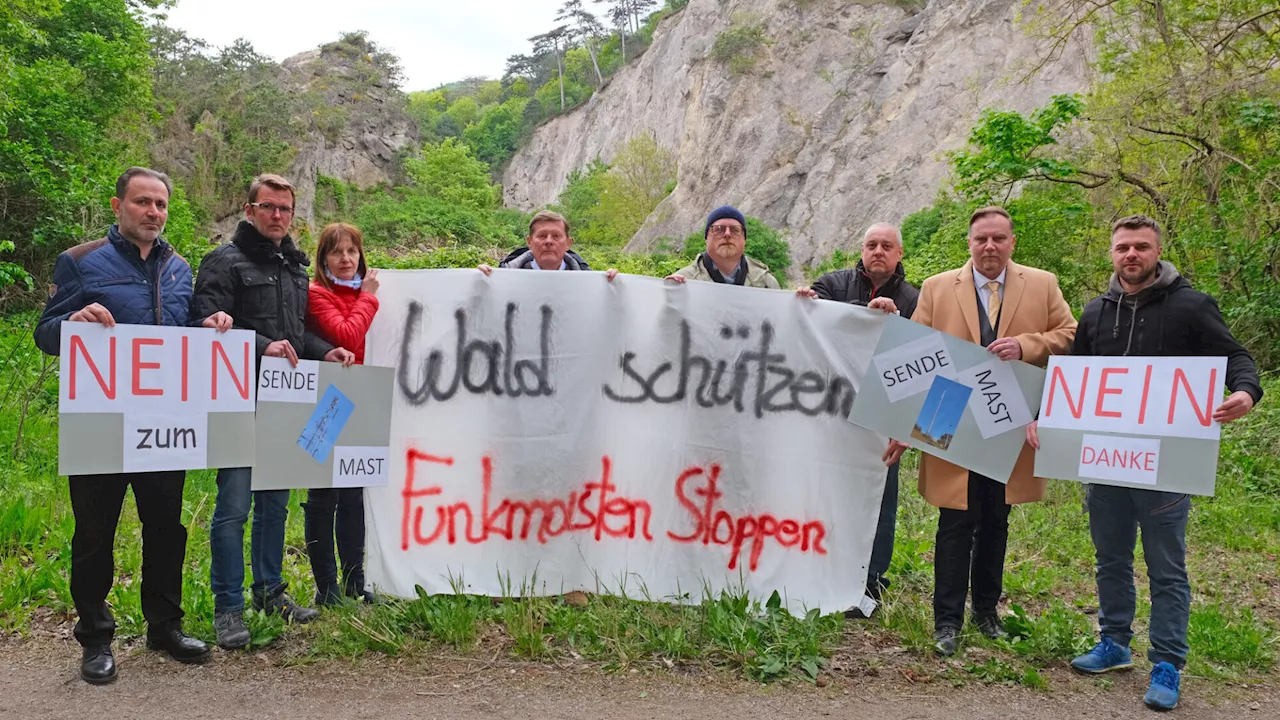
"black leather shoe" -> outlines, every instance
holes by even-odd
[[[195,638],[188,636],[179,629],[174,629],[154,634],[148,634],[147,645],[150,649],[164,652],[179,662],[190,664],[200,664],[208,661],[211,656],[211,649],[207,644]]]
[[[958,629],[951,627],[943,627],[936,630],[933,636],[934,642],[934,648],[938,655],[945,657],[954,655],[958,647]]]
[[[117,671],[110,645],[97,645],[83,647],[82,661],[80,675],[83,680],[91,684],[100,685],[111,683],[117,678]]]
[[[993,614],[982,614],[974,617],[973,621],[983,635],[992,640],[1006,639],[1008,635],[998,617]]]

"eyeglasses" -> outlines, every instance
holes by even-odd
[[[743,235],[743,228],[736,225],[731,226],[727,225],[712,225],[710,228],[710,234],[715,235],[726,235],[734,237],[739,237]]]
[[[254,202],[248,204],[265,212],[269,215],[273,215],[278,212],[282,215],[290,215],[294,212],[294,208],[290,206],[281,206],[270,203]]]

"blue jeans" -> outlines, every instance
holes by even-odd
[[[217,479],[218,491],[210,531],[211,559],[211,581],[216,613],[242,610],[244,606],[244,566],[243,545],[244,527],[252,503],[256,504],[251,533],[251,562],[255,603],[261,605],[263,600],[283,592],[287,584],[282,579],[285,529],[289,490],[279,490],[251,492],[251,468],[223,468],[218,471]]]
[[[1101,635],[1126,648],[1133,637],[1132,624],[1136,609],[1136,592],[1133,571],[1133,555],[1137,534],[1140,527],[1150,586],[1151,603],[1149,660],[1153,663],[1167,662],[1180,670],[1184,665],[1188,650],[1187,636],[1191,594],[1185,561],[1186,547],[1186,530],[1191,502],[1189,495],[1091,484],[1087,490],[1091,534],[1096,550],[1096,574]]]
[[[888,469],[868,570],[867,586],[873,598],[879,599],[882,590],[888,588],[890,584],[887,574],[892,556],[895,539],[899,491],[899,463],[894,463]]]

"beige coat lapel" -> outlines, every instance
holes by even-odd
[[[981,343],[981,337],[977,312],[976,288],[973,280],[972,261],[965,264],[957,273],[954,284],[955,293],[961,313],[970,334],[969,341],[975,343]]]
[[[1021,266],[1009,261],[1007,268],[1002,309],[1000,314],[999,329],[997,329],[997,337],[1004,337],[1009,334],[1008,330],[1017,310],[1025,290],[1026,282]]]

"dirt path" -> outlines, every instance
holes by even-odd
[[[1152,717],[1140,704],[1146,674],[1135,672],[1116,676],[1109,691],[1065,673],[1051,676],[1052,693],[980,684],[957,689],[943,683],[912,684],[903,678],[839,678],[823,689],[802,683],[764,686],[716,677],[682,676],[666,671],[607,673],[593,667],[457,659],[401,661],[387,658],[278,668],[268,656],[219,653],[208,667],[186,667],[139,649],[120,653],[121,678],[112,686],[91,687],[77,678],[78,647],[44,642],[0,642],[0,718],[170,718],[223,720],[277,718],[499,718],[539,718],[613,720],[636,718],[769,718],[773,720],[826,717],[865,720],[971,720],[994,718],[1041,720]],[[1215,688],[1211,700],[1198,696],[1192,682],[1175,717],[1183,720],[1279,718],[1280,703],[1271,687]]]

